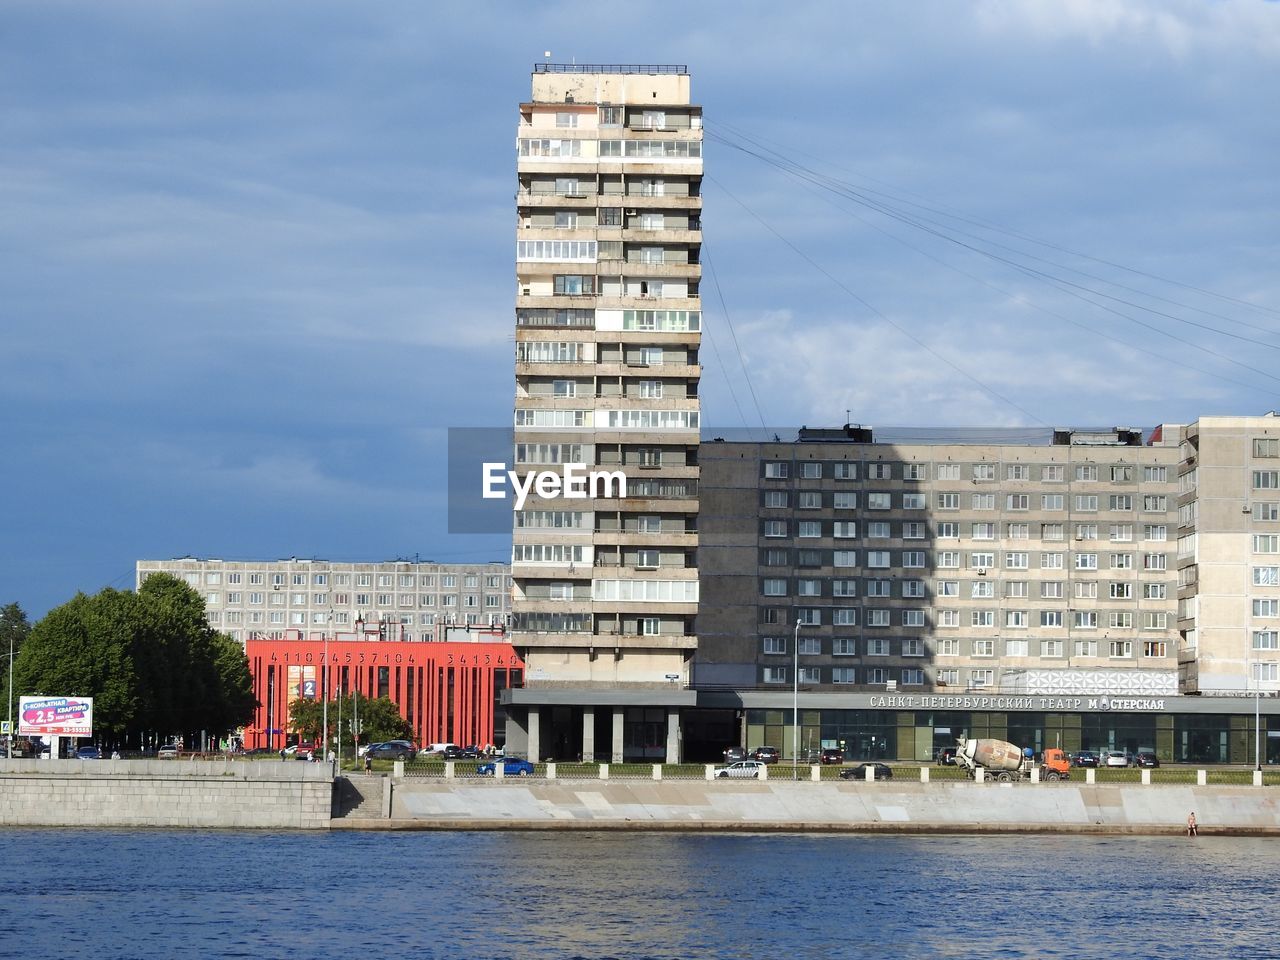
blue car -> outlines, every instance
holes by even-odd
[[[87,760],[98,760],[103,758],[98,747],[94,746],[84,746],[77,749],[76,754],[76,759]]]
[[[531,776],[534,772],[534,765],[527,760],[515,757],[501,757],[477,767],[477,774],[483,776],[495,776],[495,764],[502,764],[504,777],[519,776]]]

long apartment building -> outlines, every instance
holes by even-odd
[[[690,101],[690,76],[682,66],[536,64],[530,101],[521,104],[517,134],[515,463],[517,471],[557,470],[568,462],[627,475],[627,497],[578,500],[532,498],[513,516],[513,642],[527,662],[526,688],[510,692],[530,756],[676,759],[679,750],[678,711],[694,699],[687,689],[699,587],[696,559],[699,419],[702,135],[701,109]]]
[[[702,453],[703,588],[695,682],[756,690],[792,686],[797,679],[807,690],[1168,695],[1177,693],[1176,563],[1178,444],[1144,445],[1139,431],[1057,432],[1048,444],[875,443],[870,429],[801,430],[798,443],[707,443]]]
[[[187,557],[168,560],[139,560],[136,565],[136,586],[153,573],[165,572],[187,582],[203,596],[210,625],[242,642],[252,638],[282,640],[287,636],[350,633],[407,641],[437,641],[462,638],[470,627],[478,635],[505,629],[510,612],[510,569],[506,563],[448,564],[404,560],[362,563],[293,558],[273,561],[236,561]]]

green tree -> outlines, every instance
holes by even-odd
[[[360,695],[358,705],[361,744],[397,739],[412,740],[413,732],[407,721],[400,715],[398,706],[389,698],[370,699]],[[329,701],[328,710],[329,732],[331,748],[336,743],[338,735],[342,736],[342,752],[344,757],[353,755],[356,746],[351,726],[357,706],[351,695]],[[320,700],[296,699],[290,705],[291,724],[303,741],[320,742],[323,718],[323,704]],[[339,734],[339,716],[341,716],[341,734]]]
[[[208,626],[202,598],[186,583],[166,574],[149,576],[137,594],[107,589],[91,597],[81,594],[53,610],[33,628],[14,667],[15,684],[24,694],[94,696],[95,734],[107,745],[137,747],[176,735],[196,744],[202,734],[214,738],[250,721],[256,702],[253,698],[247,660],[238,643]]]

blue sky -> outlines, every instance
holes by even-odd
[[[504,4],[171,2],[6,2],[0,39],[0,417],[6,442],[0,535],[0,602],[18,601],[35,617],[79,591],[131,585],[135,560],[173,557],[488,560],[507,556],[506,540],[446,534],[445,431],[450,426],[508,426],[512,401],[514,131],[534,61],[688,64],[707,119],[705,249],[728,308],[705,281],[704,424],[711,428],[837,424],[845,418],[883,426],[1145,425],[1277,408],[1280,389],[1280,119],[1280,4],[1191,2],[645,3]],[[976,246],[1080,285],[1065,288],[970,249]]]

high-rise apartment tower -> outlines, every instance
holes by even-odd
[[[531,497],[513,516],[513,642],[527,659],[526,689],[511,692],[513,713],[524,726],[530,757],[678,760],[680,709],[694,703],[688,684],[698,597],[697,550],[702,138],[701,108],[690,103],[690,79],[684,66],[546,64],[534,67],[531,101],[521,104],[517,137],[515,461],[517,472],[560,471],[567,462],[626,475],[626,496],[579,500]]]

